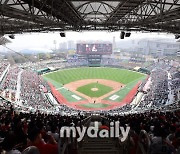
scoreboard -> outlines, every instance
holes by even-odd
[[[91,43],[85,44],[87,43],[81,43],[83,44],[78,43],[77,46],[77,54],[86,54],[84,55],[93,54],[108,55],[112,54],[112,44],[110,43],[105,44],[105,43],[100,44],[99,42],[99,44]]]

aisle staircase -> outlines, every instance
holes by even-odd
[[[87,133],[80,142],[71,142],[71,146],[74,147],[74,151],[69,152],[65,151],[69,149],[67,148],[65,148],[64,152],[60,153],[63,154],[129,154],[130,141],[129,136],[124,142],[120,142],[118,138],[109,138],[111,137],[105,138],[97,137],[95,138],[89,137],[88,138]],[[99,122],[98,126],[99,125],[103,124],[101,122],[103,117],[99,116],[91,116],[82,121],[82,125],[88,127],[94,126],[95,125],[95,121]],[[74,139],[72,139],[76,141],[78,140]]]
[[[116,141],[115,142],[114,138],[93,138],[85,137],[83,141],[80,149],[79,150],[79,154],[119,154],[119,152]]]

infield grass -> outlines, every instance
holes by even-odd
[[[78,91],[90,97],[98,97],[102,96],[107,93],[108,93],[113,90],[111,87],[107,86],[97,83],[91,83],[86,85],[85,85],[78,88],[77,87],[77,91]],[[93,91],[90,89],[95,88],[99,89],[97,91]]]

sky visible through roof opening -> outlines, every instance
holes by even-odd
[[[143,39],[148,39],[153,40],[151,39],[162,41],[169,42],[175,42],[178,40],[175,40],[174,34],[160,33],[148,33],[136,32],[132,32],[130,37],[125,37],[125,39],[121,40],[120,37],[120,32],[94,32],[90,31],[92,32],[64,32],[66,33],[66,37],[60,37],[59,33],[58,32],[54,33],[35,33],[17,34],[15,35],[15,39],[10,39],[7,34],[5,37],[12,41],[8,44],[6,46],[18,52],[24,49],[36,48],[47,49],[54,49],[55,43],[58,47],[59,43],[66,42],[71,40],[75,42],[84,41],[84,42],[89,41],[97,42],[102,41],[106,41],[113,42],[113,37],[115,37],[115,41],[118,42],[122,42],[122,44],[128,45],[129,42],[134,41],[136,42]],[[0,52],[8,50],[1,46],[0,47]]]

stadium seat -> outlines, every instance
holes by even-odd
[[[29,146],[31,147],[27,147],[22,153],[23,154],[40,154],[38,149],[34,146]]]

